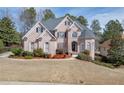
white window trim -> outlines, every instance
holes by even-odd
[[[65,38],[65,33],[66,32],[57,32],[57,37],[59,38]],[[64,35],[64,37],[61,37],[60,34],[61,33],[63,33]]]
[[[48,52],[46,52],[46,43],[48,43],[49,46],[49,43],[50,42],[45,42],[44,45],[44,51],[45,53],[49,53],[50,49],[49,51],[49,47],[48,48]]]
[[[72,35],[72,38],[76,38],[78,37],[78,32],[77,34],[77,32],[73,32],[72,34],[71,37]],[[74,33],[76,33],[77,35],[76,37],[73,37],[73,34]]]

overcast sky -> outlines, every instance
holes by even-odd
[[[67,13],[74,14],[72,15],[77,16],[81,15],[85,17],[86,18],[87,18],[89,26],[90,25],[93,19],[98,19],[100,22],[102,28],[104,28],[105,25],[109,20],[114,19],[112,20],[118,19],[121,23],[123,19],[124,21],[124,8],[113,8],[115,7],[108,8],[96,7],[98,8],[90,7],[85,7],[81,8],[77,7],[79,8],[71,7],[66,8],[68,7],[56,7],[54,8],[48,8],[49,9],[50,9],[55,13],[56,17],[59,17],[63,16]],[[10,12],[12,16],[15,23],[17,27],[19,26],[18,23],[18,15],[20,12],[21,8],[8,8],[9,12],[9,14]],[[4,9],[5,11],[5,8],[0,8],[0,18],[3,12]],[[37,7],[36,10],[39,11],[39,9],[43,11],[43,10],[47,8],[44,8],[43,7],[41,8]]]

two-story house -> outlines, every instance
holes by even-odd
[[[56,49],[64,49],[68,51],[68,53],[75,54],[77,54],[85,50],[89,50],[90,52],[90,56],[91,56],[93,60],[94,58],[95,41],[95,37],[92,31],[86,27],[82,25],[77,21],[73,20],[68,16],[63,17],[57,18],[46,20],[48,21],[39,21],[23,36],[24,50],[28,51],[32,51],[37,48],[42,48],[45,53],[52,54],[56,54]]]

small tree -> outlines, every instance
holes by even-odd
[[[9,17],[5,17],[1,19],[0,22],[0,38],[3,42],[5,46],[11,46],[13,44],[20,44],[20,35],[17,31],[16,33],[16,29],[15,26],[13,21],[12,23],[12,21]]]

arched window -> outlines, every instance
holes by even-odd
[[[73,32],[72,35],[72,37],[77,37],[77,32]]]

